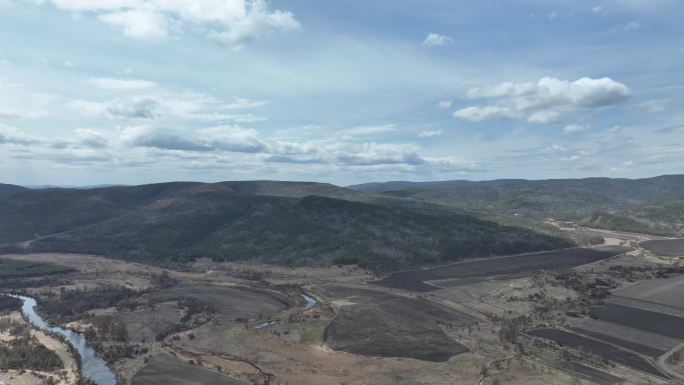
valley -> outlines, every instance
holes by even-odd
[[[325,234],[336,234],[332,244],[306,230],[294,243],[307,258],[290,258],[292,247],[269,246],[284,253],[279,260],[272,254],[246,256],[231,240],[226,224],[235,232],[251,220],[263,230],[246,229],[261,240],[252,250],[264,250],[264,240],[290,239],[286,228],[262,221],[275,215],[273,211],[243,211],[262,199],[274,199],[274,195],[250,195],[258,188],[275,195],[277,184],[230,184],[241,193],[225,192],[225,185],[156,186],[116,191],[56,192],[74,203],[82,221],[63,220],[65,214],[54,211],[48,223],[26,218],[28,200],[17,192],[8,198],[15,222],[27,229],[15,234],[0,256],[1,292],[35,298],[37,315],[50,323],[80,334],[114,374],[117,384],[151,385],[164,384],[270,385],[367,384],[370,377],[374,384],[661,384],[676,383],[683,379],[684,309],[681,299],[684,251],[680,240],[646,234],[587,227],[586,222],[548,217],[539,223],[535,216],[522,218],[536,225],[511,227],[448,208],[397,197],[388,202],[373,193],[345,193],[332,189],[337,198],[306,198],[306,204],[317,207],[311,214],[297,213],[295,223],[316,213],[327,220]],[[381,238],[380,221],[390,228],[388,243],[405,233],[433,230],[430,249],[408,257],[396,247],[375,252],[367,265],[343,256],[348,245],[339,250],[335,242],[352,242],[353,235],[362,232]],[[11,384],[39,384],[50,376],[62,384],[88,384],[88,372],[73,369],[81,355],[39,338],[31,343],[54,352],[63,365],[47,371],[43,368],[11,368],[3,374]],[[287,184],[274,202],[283,207],[302,207],[301,196],[320,186]],[[216,257],[219,248],[189,257],[178,242],[200,250],[219,240],[226,242],[221,259]],[[190,205],[207,191],[222,197],[209,206],[204,200],[197,210],[211,215],[207,220]],[[21,309],[8,301],[0,317],[21,321]],[[477,229],[477,238],[459,237],[441,245],[451,234]],[[144,190],[147,198],[124,204],[120,194],[138,194]],[[86,252],[111,246],[118,241],[115,251],[95,254]],[[175,207],[179,192],[187,202]],[[402,262],[382,262],[394,255]],[[383,212],[379,219],[367,214]]]

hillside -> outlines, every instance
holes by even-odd
[[[184,182],[125,187],[114,187],[85,190],[67,189],[31,190],[0,200],[0,241],[8,249],[22,247],[32,251],[56,251],[99,254],[120,258],[161,262],[190,260],[199,257],[209,257],[219,260],[251,260],[290,265],[323,265],[333,263],[354,263],[381,271],[433,264],[473,257],[552,249],[573,246],[570,241],[518,228],[508,227],[449,210],[429,210],[408,206],[352,201],[314,195],[295,197],[274,196],[276,185],[268,183],[268,188],[234,182],[210,184]],[[305,190],[330,191],[339,195],[343,189],[328,185],[287,184],[283,195],[303,195]],[[268,191],[269,195],[246,193],[250,189],[261,192]]]
[[[373,194],[341,187],[326,183],[304,182],[276,181],[227,181],[218,183],[218,184],[226,187],[235,192],[247,194],[297,198],[301,198],[306,196],[315,195],[349,200],[370,201],[377,197]]]
[[[0,183],[0,199],[13,195],[19,192],[25,191],[29,190],[27,188],[15,185],[8,184],[4,184]]]
[[[470,181],[451,181],[418,183],[403,182],[372,183],[348,187],[355,190],[395,197],[409,198],[422,201],[442,204],[467,210],[494,218],[513,215],[536,219],[551,217],[570,220],[580,220],[585,224],[599,227],[634,231],[644,229],[660,234],[676,234],[683,221],[681,205],[684,200],[684,175],[670,175],[643,179],[621,179],[599,178],[543,180],[501,180],[474,182]]]

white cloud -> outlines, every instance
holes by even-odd
[[[563,133],[566,134],[571,134],[583,131],[586,131],[590,127],[586,125],[572,124],[568,124],[570,125],[566,125],[563,129]]]
[[[239,152],[256,153],[266,151],[266,145],[258,139],[258,134],[256,130],[244,128],[237,126],[217,126],[199,130],[198,132],[203,142],[215,149],[232,152]]]
[[[141,90],[155,87],[157,85],[155,83],[150,81],[138,79],[126,79],[104,78],[94,78],[89,80],[90,84],[100,88],[105,89],[121,91],[130,91]]]
[[[494,105],[482,106],[471,106],[458,111],[453,115],[467,120],[478,121],[493,119],[525,119],[532,123],[539,124],[546,124],[559,121],[562,114],[581,108],[595,108],[615,106],[625,101],[631,97],[631,90],[624,84],[613,80],[607,77],[596,79],[585,77],[572,81],[563,80],[551,77],[545,77],[536,82],[520,83],[507,82],[492,86],[478,87],[467,90],[465,98],[471,100],[484,99],[493,100]]]
[[[125,36],[143,40],[157,40],[166,37],[168,33],[167,20],[164,16],[156,12],[142,9],[133,9],[124,11],[107,13],[99,16],[100,20],[115,27],[121,28]]]
[[[426,131],[422,131],[416,135],[420,138],[425,138],[438,136],[443,134],[443,131],[441,130],[424,130]]]
[[[518,118],[518,114],[513,110],[509,108],[496,106],[487,106],[481,107],[471,106],[458,110],[453,113],[454,116],[462,119],[474,122],[479,122],[487,120],[509,120]]]
[[[451,100],[441,100],[443,101],[439,101],[437,105],[437,108],[442,109],[447,109],[451,108],[453,101]]]
[[[251,4],[251,11],[246,13],[243,17],[230,24],[232,25],[226,31],[218,31],[214,30],[209,33],[208,37],[236,51],[241,50],[245,44],[263,36],[275,32],[292,32],[301,30],[301,25],[291,12],[286,12],[278,10],[271,13],[268,10],[265,3],[260,0],[254,0]]]
[[[429,33],[422,43],[422,45],[428,47],[439,46],[452,42],[453,40],[450,36],[441,35],[437,33]]]
[[[208,31],[207,36],[237,50],[248,42],[273,32],[287,32],[300,30],[301,25],[292,12],[279,10],[271,11],[264,0],[96,0],[50,0],[57,8],[79,14],[95,14],[99,20],[120,29],[127,36],[138,39],[149,40],[160,39],[170,35],[172,31],[181,30],[187,26],[199,31]]]

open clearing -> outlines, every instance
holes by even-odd
[[[641,242],[640,246],[658,255],[665,256],[684,256],[684,239],[666,239],[662,240],[650,240]]]
[[[617,324],[662,335],[679,339],[684,339],[684,318],[677,317],[670,315],[619,305],[609,303],[592,309],[591,312],[592,317]]]
[[[246,383],[209,370],[200,366],[186,363],[178,360],[170,355],[163,354],[153,357],[149,364],[134,376],[131,383],[133,385],[245,385]]]
[[[665,377],[657,368],[647,361],[636,354],[625,351],[608,344],[563,330],[550,328],[541,328],[527,332],[532,335],[553,341],[560,345],[564,346],[598,355],[605,358],[632,368],[661,377]]]
[[[631,298],[684,309],[684,275],[679,275],[669,278],[649,279],[620,289],[615,291],[614,295],[622,297]]]
[[[461,262],[433,269],[395,273],[381,280],[369,283],[387,287],[404,289],[419,292],[427,292],[439,289],[423,282],[461,278],[486,277],[524,274],[543,269],[562,269],[591,263],[633,250],[631,247],[615,246],[602,246],[594,248],[576,248],[563,250],[484,259]]]
[[[440,325],[465,326],[475,323],[472,318],[460,312],[420,299],[403,297],[369,290],[340,287],[325,287],[317,289],[330,298],[346,300],[344,306],[340,306],[334,319],[325,331],[325,343],[333,349],[364,355],[387,357],[407,357],[430,361],[445,361],[455,355],[466,352],[467,348],[449,338],[443,331]]]

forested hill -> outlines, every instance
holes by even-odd
[[[200,257],[209,257],[220,260],[256,260],[270,263],[294,265],[318,265],[334,263],[356,263],[380,271],[435,264],[466,258],[562,248],[572,246],[570,241],[524,229],[504,226],[449,209],[425,208],[408,200],[386,199],[371,193],[358,192],[326,184],[287,182],[242,182],[204,183],[178,182],[137,186],[123,186],[88,189],[50,189],[21,191],[0,199],[0,242],[5,250],[54,251],[97,254],[120,258],[163,262],[170,260],[184,261]]]
[[[585,225],[612,229],[649,232],[662,235],[684,235],[684,175],[667,175],[652,178],[638,179],[621,179],[599,178],[540,180],[447,181],[437,182],[393,182],[364,184],[348,187],[355,190],[387,196],[407,198],[422,202],[436,203],[491,216],[508,216],[515,215],[538,219],[550,217],[580,221]]]
[[[0,183],[0,199],[6,197],[10,196],[16,193],[28,190],[28,189],[20,186],[8,184],[4,184]]]

